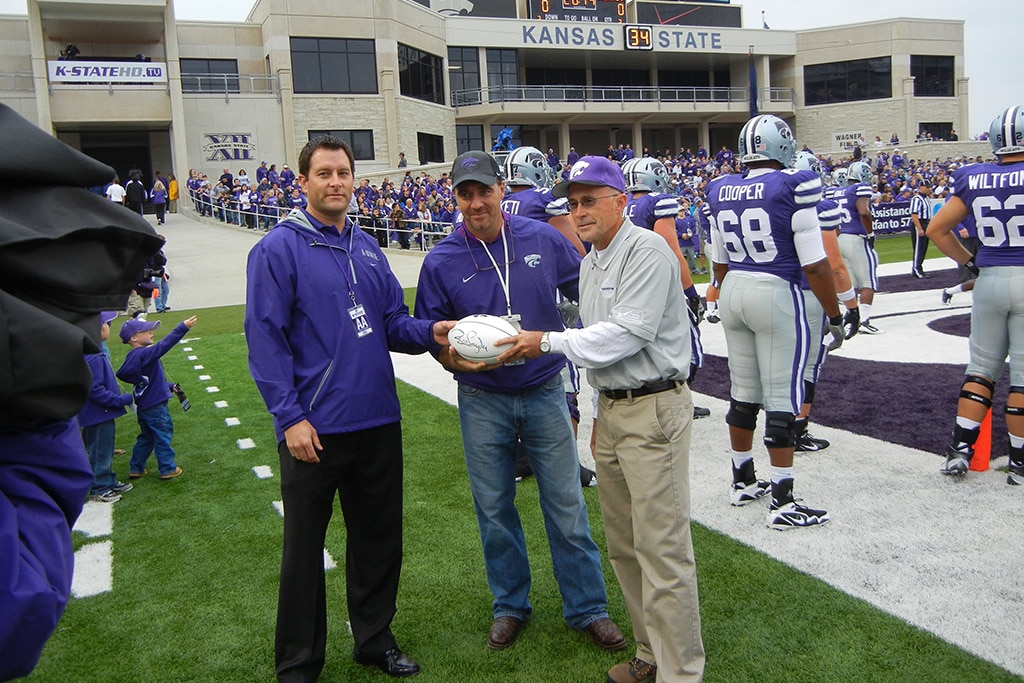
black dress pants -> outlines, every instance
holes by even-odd
[[[282,498],[284,505],[284,538],[275,646],[276,673],[279,681],[315,681],[323,668],[326,655],[327,623],[326,588],[323,555],[326,530],[333,512],[335,493],[339,499],[346,526],[346,552],[345,571],[349,617],[357,652],[371,658],[397,646],[390,627],[395,611],[402,557],[402,442],[400,422],[350,433],[318,435],[325,450],[319,453],[321,463],[306,463],[293,458],[284,443],[279,444]]]

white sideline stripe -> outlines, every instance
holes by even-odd
[[[112,542],[107,540],[84,545],[75,552],[75,565],[71,588],[72,596],[79,598],[88,597],[112,591]],[[110,508],[114,505],[107,503],[96,503]]]
[[[215,386],[207,386],[206,389],[207,393],[217,393],[219,392],[219,388]]]
[[[225,418],[225,422],[226,426],[236,426],[240,425],[240,420],[236,417],[228,417],[230,418]]]
[[[219,409],[225,408],[229,405],[227,401],[220,400],[214,402],[214,406]]]
[[[258,479],[263,479],[272,478],[273,474],[270,466],[263,465],[259,465],[252,468],[253,473],[254,472]]]
[[[93,501],[87,501],[73,528],[74,531],[80,532],[92,538],[112,535],[112,518],[113,504]]]
[[[184,352],[189,352],[193,351],[193,348],[191,347],[185,347],[181,350]]]
[[[205,369],[203,365],[199,364],[201,365],[194,365],[193,368],[195,370],[201,370]]]
[[[207,381],[211,379],[211,375],[207,375],[203,374],[205,375],[199,375],[198,378],[199,381]]]
[[[187,355],[187,360],[194,361],[198,359],[199,358],[195,355],[189,355],[188,357]]]
[[[1005,485],[1005,474],[992,470],[952,480],[939,474],[941,457],[843,430],[813,424],[812,433],[833,443],[825,453],[796,455],[796,495],[829,511],[833,521],[822,528],[777,533],[766,528],[767,501],[736,509],[728,504],[729,438],[724,418],[728,402],[694,393],[695,403],[712,409],[712,417],[694,421],[691,438],[690,469],[692,519],[799,570],[1018,675],[1024,676],[1024,648],[1020,647],[1019,634],[1024,632],[1023,593],[1024,565],[1021,561],[1020,492]],[[936,333],[924,326],[927,321],[962,314],[964,310],[939,309],[941,285],[919,292],[876,294],[872,317],[882,317],[886,334],[875,337],[859,335],[842,346],[840,355],[868,360],[963,364],[968,360],[967,339]],[[392,353],[397,378],[456,406],[458,385],[440,365],[424,357]],[[589,441],[592,429],[592,394],[583,372],[578,443],[581,462],[591,467]],[[705,353],[727,356],[721,325],[701,325]],[[754,455],[759,474],[766,478],[769,463],[763,447],[755,445]],[[909,273],[908,263],[883,265],[881,275]],[[933,428],[945,433],[954,421],[952,412]],[[936,258],[931,269],[948,268],[950,261]],[[763,437],[763,417],[754,442]],[[821,381],[830,381],[827,363]],[[952,402],[958,386],[948,388]]]
[[[273,501],[272,504],[275,509],[282,518],[284,517],[284,506],[283,501]]]
[[[236,443],[239,449],[246,450],[255,448],[256,446],[255,442],[250,438],[244,438],[242,439],[237,439]]]
[[[187,343],[191,343],[191,342],[200,340],[203,338],[199,337],[187,337],[182,339],[179,343],[183,344]]]

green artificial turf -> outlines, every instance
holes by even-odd
[[[250,468],[260,464],[279,472],[271,423],[247,370],[245,340],[241,332],[242,307],[195,310],[200,320],[188,336],[195,362],[178,346],[164,358],[165,369],[188,393],[194,408],[186,414],[172,404],[178,462],[186,472],[176,480],[160,482],[152,459],[149,472],[114,508],[114,529],[109,539],[89,539],[76,533],[76,546],[108,540],[113,544],[113,592],[72,600],[30,680],[56,683],[119,682],[233,682],[273,680],[273,640],[282,524],[271,503],[279,499],[279,479],[257,479]],[[633,652],[605,653],[564,625],[533,480],[522,483],[517,492],[533,570],[533,615],[515,646],[498,653],[484,646],[492,614],[475,518],[464,468],[456,408],[399,381],[405,440],[405,560],[395,630],[399,643],[423,665],[422,681],[551,681],[556,682],[603,681],[607,669]],[[694,524],[704,641],[708,652],[706,681],[1010,681],[1018,678],[892,616],[718,533]],[[353,663],[345,619],[344,532],[340,511],[331,525],[326,545],[339,567],[328,571],[329,637],[327,661],[321,681],[387,681],[380,672]],[[629,634],[629,620],[610,566],[604,559],[610,614]],[[596,490],[585,490],[595,541],[605,547]],[[137,428],[131,415],[118,419],[118,446],[129,449]],[[115,329],[111,348],[116,369],[128,348],[118,343]],[[167,328],[192,312],[159,315]],[[126,456],[115,458],[115,471],[124,479],[128,473]],[[252,437],[257,448],[240,451],[235,439]],[[226,427],[225,417],[238,417],[240,426]],[[228,408],[214,408],[214,400],[227,400]],[[221,390],[213,395],[204,390],[212,384]]]

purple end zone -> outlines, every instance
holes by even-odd
[[[955,419],[956,404],[966,365],[960,364],[924,364],[871,361],[836,356],[828,359],[820,377],[811,416],[811,424],[819,424],[842,429],[939,455],[944,454]],[[730,384],[726,357],[706,354],[704,366],[694,384],[694,390],[728,401]],[[1005,456],[1008,451],[1004,415],[1009,372],[1004,372],[998,383],[994,401],[992,457]],[[964,324],[965,315],[937,321],[960,329],[948,333],[967,335],[968,326]]]

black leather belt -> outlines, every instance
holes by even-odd
[[[646,385],[635,389],[617,390],[601,390],[602,395],[610,399],[616,400],[641,397],[674,389],[682,384],[682,381],[674,380],[666,380],[661,382]]]

